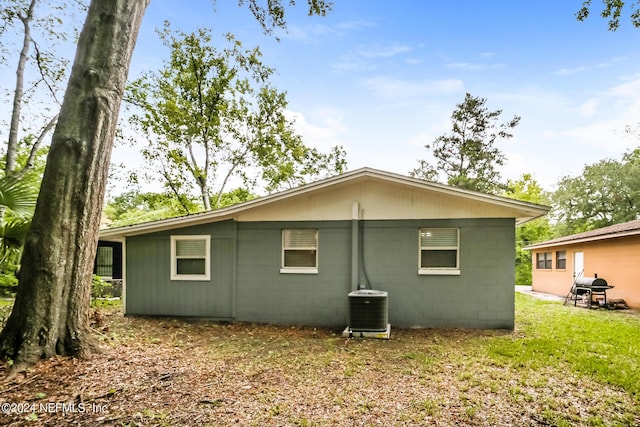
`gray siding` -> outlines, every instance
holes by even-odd
[[[400,327],[437,327],[514,328],[515,225],[513,220],[478,219],[474,220],[452,220],[397,222],[372,222],[365,225],[365,266],[372,288],[389,291],[389,320],[391,324]],[[455,227],[460,229],[460,276],[418,275],[417,230],[422,227]]]
[[[233,292],[235,280],[236,224],[232,221],[216,223],[126,238],[126,302],[125,313],[131,314],[192,316],[226,319],[233,319]],[[206,235],[211,235],[211,281],[180,281],[170,280],[170,235]]]
[[[325,325],[346,325],[347,306],[348,302],[346,296],[350,289],[351,271],[351,221],[337,221],[336,222],[240,223],[238,227],[237,313],[237,319],[243,321],[264,322],[280,324]],[[318,247],[318,274],[280,274],[281,260],[281,235],[284,228],[319,228]]]
[[[235,223],[228,221],[127,239],[127,313],[196,316],[231,318],[241,321],[281,324],[318,325],[345,328],[348,317],[348,293],[351,289],[351,221],[305,222],[251,222]],[[513,219],[454,219],[448,220],[366,221],[363,225],[364,271],[372,288],[389,291],[389,322],[396,327],[441,327],[514,328],[514,269],[515,225]],[[460,229],[460,276],[418,276],[418,229],[422,227],[455,227]],[[212,234],[212,279],[210,283],[169,281],[170,234],[208,234]],[[281,274],[281,229],[296,228],[319,228],[319,274]],[[360,283],[364,281],[365,274],[361,273]]]
[[[389,319],[391,324],[400,327],[443,327],[514,328],[514,272],[515,225],[513,219],[475,219],[468,220],[368,221],[363,225],[364,270],[372,288],[389,291]],[[351,289],[351,222],[299,223],[267,223],[241,223],[238,227],[237,320],[286,324],[345,326],[348,318],[348,293]],[[418,276],[418,230],[422,227],[460,227],[460,276]],[[314,227],[319,229],[319,274],[279,274],[281,250],[281,229],[295,227]]]

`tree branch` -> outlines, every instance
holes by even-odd
[[[26,163],[24,167],[18,172],[14,176],[16,180],[19,180],[34,167],[34,161],[38,150],[42,144],[46,136],[54,127],[57,122],[58,116],[59,115],[55,115],[44,127],[40,133],[36,141],[32,146]]]

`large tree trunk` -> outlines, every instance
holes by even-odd
[[[93,0],[79,40],[77,53],[52,143],[33,220],[24,250],[19,277],[19,285],[13,310],[0,337],[0,355],[14,360],[12,374],[41,359],[58,354],[84,357],[96,349],[89,327],[89,316],[91,279],[106,181],[118,114],[137,35],[148,0]]]

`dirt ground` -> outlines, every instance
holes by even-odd
[[[42,362],[11,383],[0,384],[0,425],[159,426],[389,426],[420,425],[453,426],[640,425],[640,415],[635,398],[618,389],[555,370],[528,370],[500,363],[487,356],[482,343],[498,335],[518,332],[447,330],[392,330],[392,340],[344,339],[337,330],[218,323],[158,318],[124,317],[115,311],[99,315],[94,326],[102,340],[104,350],[87,361],[58,357]],[[6,374],[7,365],[0,367],[0,376]]]

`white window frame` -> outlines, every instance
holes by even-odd
[[[553,269],[553,251],[546,251],[542,252],[536,252],[536,270],[549,271]],[[540,262],[544,263],[542,267],[540,267]]]
[[[282,236],[281,263],[280,273],[291,274],[289,273],[300,274],[318,274],[318,257],[319,251],[318,247],[319,235],[318,229],[307,229],[289,228],[287,229],[283,229],[281,235]],[[285,250],[294,250],[296,249],[301,250],[315,250],[315,267],[297,267],[285,266]],[[285,234],[290,231],[307,231],[315,233],[315,246],[305,246],[287,247],[285,244]]]
[[[418,275],[460,275],[460,232],[459,228],[445,227],[423,227],[418,230]],[[456,250],[456,267],[422,267],[422,250]],[[423,232],[428,232],[428,230],[456,230],[456,246],[422,246],[422,240],[421,236]]]
[[[171,280],[198,281],[206,281],[210,280],[211,264],[211,252],[210,247],[211,235],[171,235]],[[205,261],[205,274],[178,274],[177,269],[176,242],[180,240],[205,240],[205,253],[204,257]]]

